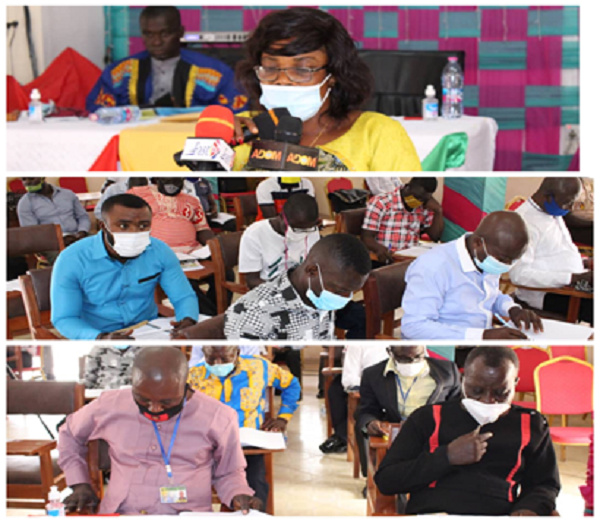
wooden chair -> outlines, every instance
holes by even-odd
[[[111,465],[108,443],[102,439],[88,441],[88,451],[87,460],[90,478],[90,482],[93,490],[100,500],[102,500],[104,493],[104,474],[110,471]]]
[[[61,252],[64,248],[64,244],[62,232],[60,225],[38,225],[26,227],[13,227],[7,229],[7,257],[24,257],[30,269],[37,268],[38,262],[36,255],[43,252],[56,251]],[[7,295],[7,338],[11,339],[29,332],[29,326],[27,320],[21,292],[17,291],[9,291]]]
[[[13,355],[7,355],[7,363],[14,362],[15,363],[15,367],[13,371],[16,377],[21,381],[25,372],[38,372],[41,374],[39,376],[35,376],[32,378],[43,378],[42,366],[37,367],[31,366],[25,366],[23,360],[23,347],[19,346],[12,346],[14,347],[7,347],[7,352],[11,348],[13,349]],[[40,347],[36,347],[37,354],[39,355],[41,349]]]
[[[324,394],[327,417],[327,437],[330,437],[333,433],[333,428],[330,411],[329,397],[328,392],[334,377],[337,375],[341,375],[342,371],[342,367],[335,367],[335,354],[336,346],[327,346],[327,366],[322,369],[321,371],[324,378]]]
[[[250,194],[246,195],[235,196],[233,200],[234,212],[236,219],[236,231],[244,231],[249,225],[255,221],[258,214],[258,205],[255,194]]]
[[[397,509],[396,496],[383,495],[378,489],[375,483],[374,478],[375,474],[387,452],[401,428],[401,424],[389,423],[383,423],[383,428],[388,434],[387,438],[381,437],[369,437],[369,452],[367,460],[367,516],[390,516],[397,515]]]
[[[244,278],[241,274],[238,282],[227,280],[226,274],[228,270],[233,270],[238,264],[239,250],[242,233],[241,231],[226,234],[222,234],[208,241],[212,260],[214,264],[214,271],[217,306],[217,313],[221,314],[225,312],[228,306],[227,291],[239,294],[244,294],[249,291]]]
[[[361,236],[362,226],[366,213],[366,208],[362,208],[345,210],[338,213],[335,217],[335,226],[334,233],[346,233],[357,236]]]
[[[329,179],[325,186],[325,191],[330,210],[330,215],[334,215],[333,208],[330,200],[328,196],[331,192],[335,192],[337,190],[351,190],[353,187],[352,181],[350,179],[343,177]]]
[[[395,310],[401,307],[402,299],[405,288],[405,274],[411,260],[385,266],[372,270],[363,288],[366,317],[366,339],[375,339],[377,335],[382,334],[392,337],[395,325],[394,316]],[[383,320],[383,329],[381,325]]]
[[[57,445],[56,440],[13,440],[7,442],[7,507],[12,508],[24,508],[43,509],[47,501],[49,489],[53,485],[57,485],[59,490],[66,487],[65,477],[51,454]],[[74,382],[23,381],[11,380],[7,382],[7,414],[34,414],[67,415],[84,406],[84,385]]]
[[[30,332],[33,339],[39,340],[60,339],[60,337],[51,331],[53,327],[50,316],[51,307],[50,296],[50,285],[52,272],[51,268],[31,270],[25,275],[19,277],[26,314]]]
[[[356,422],[355,417],[355,413],[358,407],[360,400],[360,395],[359,391],[350,391],[348,394],[347,419],[347,460],[353,462],[353,478],[358,478],[360,470],[360,460],[358,446],[357,447],[358,442],[355,435],[355,426]]]

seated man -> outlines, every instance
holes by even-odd
[[[189,368],[192,368],[204,362],[205,358],[203,348],[205,347],[202,345],[193,345],[188,363]],[[251,356],[256,355],[263,356],[266,352],[266,346],[246,345],[239,345],[240,355],[245,356]]]
[[[60,254],[53,269],[51,285],[51,320],[56,329],[67,339],[131,339],[129,327],[154,319],[159,315],[154,295],[158,284],[164,290],[175,310],[176,320],[174,329],[192,325],[197,322],[199,311],[197,299],[173,251],[162,241],[150,237],[152,215],[150,207],[142,198],[129,194],[122,194],[106,199],[102,209],[101,233],[78,242]]]
[[[585,267],[578,249],[572,240],[563,218],[570,212],[581,191],[581,181],[576,177],[570,178],[545,178],[536,192],[515,211],[523,217],[527,226],[529,242],[523,255],[510,272],[511,281],[520,285],[532,287],[560,287],[570,285],[586,285],[590,291],[593,281],[593,272],[587,268],[591,268],[591,259]],[[568,309],[569,296],[517,288],[515,294],[518,299],[535,309],[566,314]],[[592,299],[582,299],[579,318],[593,325],[593,312]]]
[[[381,464],[375,476],[376,485],[384,495],[410,493],[406,514],[444,513],[465,515],[549,515],[555,510],[555,501],[560,489],[559,475],[554,451],[546,419],[537,411],[512,405],[518,373],[519,361],[513,350],[506,347],[487,346],[474,349],[466,360],[463,388],[464,399],[423,406],[412,413],[406,421]]]
[[[393,191],[402,185],[401,180],[396,176],[370,176],[365,178],[365,184],[372,196],[376,196],[391,192]]]
[[[99,501],[91,487],[87,461],[88,441],[102,439],[110,445],[111,479],[99,508],[99,514],[117,513],[131,515],[177,515],[183,511],[212,511],[211,485],[215,488],[221,502],[237,510],[247,511],[260,505],[246,481],[244,473],[245,466],[235,412],[212,398],[192,390],[187,384],[188,371],[186,358],[177,347],[145,347],[137,354],[132,369],[132,389],[106,391],[87,406],[68,416],[59,433],[59,465],[65,474],[67,484],[74,492],[64,500],[67,511],[94,511]]]
[[[388,358],[364,370],[360,384],[360,400],[356,415],[355,434],[360,455],[363,474],[366,475],[367,461],[366,444],[369,436],[380,436],[385,433],[381,426],[381,422],[399,423],[405,421],[412,412],[421,406],[461,398],[461,381],[459,372],[454,362],[427,357],[425,346],[392,346],[388,348]]]
[[[196,106],[219,105],[226,106],[236,112],[245,109],[248,99],[235,88],[233,71],[221,61],[187,49],[182,49],[180,41],[185,31],[181,23],[180,12],[176,7],[148,6],[142,10],[139,20],[141,37],[146,50],[112,64],[105,69],[86,99],[86,107],[91,113],[101,107],[108,107],[129,105],[187,107]]]
[[[219,228],[225,231],[233,232],[236,231],[236,219],[233,214],[221,213],[223,218],[228,218],[224,221],[215,221],[219,215],[217,203],[214,196],[212,186],[208,178],[204,177],[200,177],[192,181],[193,193],[199,199],[209,224],[210,228]],[[210,178],[215,180],[218,178]]]
[[[19,201],[17,207],[17,211],[20,227],[48,224],[57,224],[61,226],[65,247],[87,236],[90,230],[91,222],[83,206],[73,191],[46,183],[45,178],[38,178],[24,177],[22,180],[27,192]]]
[[[320,239],[318,228],[319,218],[317,202],[315,198],[306,194],[298,193],[292,195],[284,204],[282,212],[276,217],[258,221],[249,226],[244,232],[241,239],[239,251],[239,273],[245,276],[247,286],[251,289],[278,276],[283,272],[304,261],[313,245]]]
[[[289,198],[291,194],[298,193],[307,194],[314,197],[315,194],[313,185],[309,178],[291,177],[269,177],[257,184],[256,191],[256,196],[262,218],[268,218],[274,217],[282,211],[285,201]]]
[[[360,386],[362,373],[367,368],[387,357],[386,347],[379,343],[374,344],[355,344],[346,346],[343,353],[342,374],[334,377],[331,382],[328,391],[329,406],[333,430],[333,434],[324,441],[318,448],[324,453],[341,453],[347,451],[348,405],[348,392],[353,391],[358,391]]]
[[[148,185],[148,177],[130,177],[128,178],[118,179],[108,184],[101,193],[101,196],[94,209],[94,215],[99,222],[102,218],[101,213],[102,206],[107,199],[115,195],[126,193],[129,189]],[[106,184],[108,182],[108,178]]]
[[[117,389],[121,387],[131,385],[131,372],[135,356],[140,349],[140,346],[118,345],[111,346],[95,346],[91,349],[90,353],[85,356],[85,365],[83,382],[86,389]]]
[[[493,315],[508,316],[517,327],[533,327],[536,332],[543,328],[536,314],[515,304],[511,297],[500,292],[499,285],[500,275],[509,271],[525,250],[528,240],[526,225],[521,217],[514,212],[500,211],[491,213],[483,219],[475,231],[456,240],[435,247],[412,262],[405,275],[406,287],[402,302],[403,314],[401,328],[402,337],[406,339],[442,339],[447,340],[470,339],[527,339],[526,335],[519,330],[510,327],[492,328]]]
[[[394,252],[406,249],[417,244],[422,233],[427,233],[433,241],[438,241],[443,231],[444,225],[442,208],[432,195],[437,188],[438,183],[436,178],[424,177],[414,177],[405,185],[401,185],[391,192],[375,196],[369,201],[362,228],[361,238],[369,250],[376,254],[379,263],[384,264],[392,261]]]
[[[259,356],[241,356],[238,346],[203,346],[205,360],[189,370],[188,382],[192,388],[210,396],[233,408],[237,412],[239,426],[268,431],[284,432],[288,422],[296,409],[301,390],[298,380],[289,372]],[[266,481],[264,455],[246,455],[246,477],[256,496],[266,505],[270,485]],[[264,421],[268,385],[281,391],[281,406],[276,417],[274,412],[270,412],[273,417]]]
[[[242,296],[226,310],[224,321],[224,335],[231,340],[247,339],[252,340],[328,340],[333,338],[334,330],[335,311],[345,307],[352,298],[354,293],[362,288],[370,272],[370,258],[364,245],[356,237],[346,234],[332,234],[319,240],[310,251],[306,260],[300,265],[271,281],[262,284]],[[191,327],[177,330],[177,339],[195,339],[202,328]]]

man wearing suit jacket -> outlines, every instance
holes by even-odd
[[[361,460],[361,468],[366,476],[366,452],[365,443],[369,435],[375,436],[384,435],[381,422],[399,423],[403,421],[416,409],[424,405],[461,398],[461,384],[459,372],[455,364],[450,361],[427,358],[424,346],[392,346],[388,348],[389,358],[364,370],[360,386],[360,402],[357,410],[355,428]]]

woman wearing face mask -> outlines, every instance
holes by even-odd
[[[284,107],[294,116],[304,120],[300,145],[319,148],[319,170],[390,171],[421,171],[421,166],[413,144],[401,124],[382,114],[359,110],[371,94],[371,77],[369,69],[359,57],[352,39],[344,27],[336,18],[318,9],[298,7],[272,12],[263,18],[246,43],[246,59],[238,64],[236,75],[249,96],[252,108],[266,110]],[[235,170],[242,170],[248,159],[250,145],[245,144],[236,148]],[[249,118],[236,118],[236,139],[242,138],[242,123],[252,132],[257,133],[258,129]]]

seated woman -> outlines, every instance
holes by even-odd
[[[246,43],[246,59],[238,64],[236,75],[249,97],[253,110],[287,108],[292,116],[303,119],[303,127],[300,145],[320,148],[318,171],[421,171],[421,165],[413,144],[400,123],[380,113],[360,111],[360,107],[370,98],[372,77],[366,64],[359,58],[354,42],[342,24],[333,16],[319,9],[302,7],[272,11],[262,19]],[[250,144],[236,146],[235,170],[243,170],[249,158]],[[247,113],[236,119],[236,138],[242,138],[242,124],[256,134],[258,130]]]

